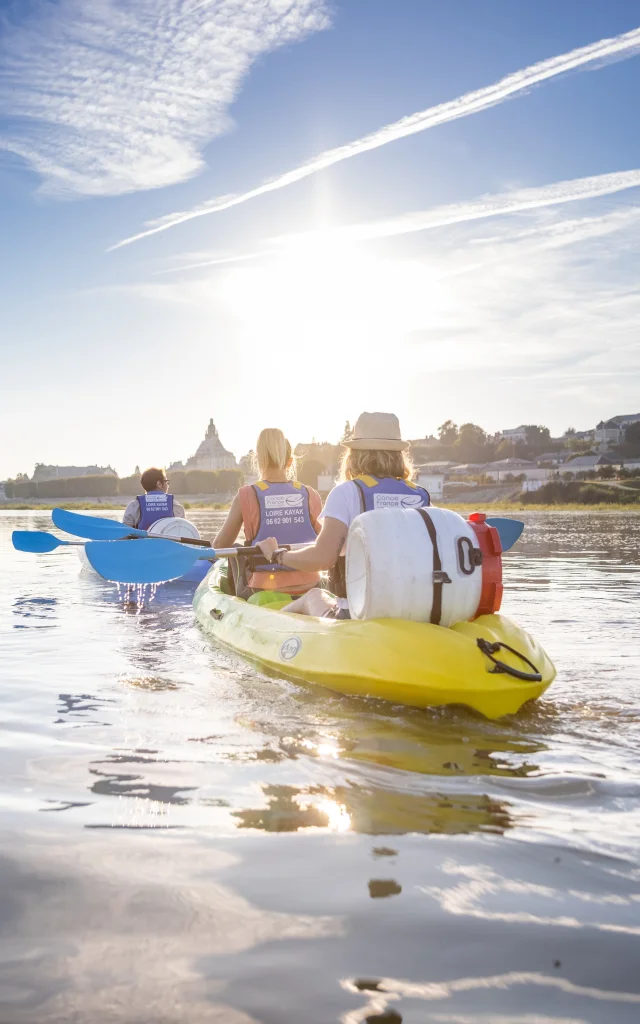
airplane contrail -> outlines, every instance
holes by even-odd
[[[344,225],[337,227],[269,238],[272,248],[198,261],[156,272],[160,274],[173,274],[275,255],[279,257],[298,242],[312,247],[316,238],[335,245],[341,242],[366,241],[428,230],[567,203],[592,199],[640,187],[640,168],[562,181],[543,186],[519,189],[501,193],[483,195],[472,201],[444,205],[421,211],[414,211],[398,217]],[[629,219],[628,210],[624,218],[613,218],[612,227],[623,224]],[[555,227],[549,225],[543,230],[552,235],[555,231]],[[523,234],[539,234],[541,229],[537,227]],[[635,206],[635,213],[640,217],[640,206]]]
[[[492,107],[545,81],[581,67],[598,63],[607,63],[632,56],[640,49],[640,27],[628,32],[587,45],[537,63],[513,73],[488,86],[405,117],[370,134],[344,145],[328,150],[309,161],[255,188],[243,193],[218,197],[187,211],[177,212],[147,223],[144,230],[113,245],[108,251],[112,251],[196,218],[220,212],[259,196],[285,187],[342,161],[381,147],[397,140]]]
[[[339,239],[364,240],[396,236],[461,223],[604,196],[640,186],[640,169],[616,172],[562,181],[545,186],[520,189],[504,193],[484,195],[473,201],[440,206],[429,210],[414,212],[394,218],[339,227],[329,232]]]

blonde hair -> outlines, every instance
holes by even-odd
[[[269,472],[274,470],[286,473],[288,479],[295,479],[295,461],[290,443],[279,428],[266,428],[261,431],[257,440],[254,458],[254,463],[259,473],[261,478],[265,478]]]
[[[342,457],[340,468],[340,481],[344,482],[362,475],[367,475],[379,478],[398,478],[406,480],[411,479],[414,473],[413,463],[409,455],[404,451],[353,449],[347,448]]]

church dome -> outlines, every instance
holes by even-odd
[[[187,461],[185,469],[200,469],[213,470],[238,468],[234,455],[223,446],[212,418],[211,418],[203,441],[199,445],[195,455]]]

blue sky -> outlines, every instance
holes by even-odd
[[[625,0],[498,0],[441,2],[409,0],[0,0],[0,233],[2,373],[0,380],[0,478],[33,469],[34,462],[113,464],[123,475],[139,465],[187,458],[213,415],[225,444],[240,456],[264,425],[280,425],[297,441],[334,438],[363,408],[396,410],[408,437],[425,436],[447,418],[476,421],[491,431],[525,422],[543,422],[555,433],[640,409],[639,291],[640,154],[636,104],[640,91],[639,7]]]

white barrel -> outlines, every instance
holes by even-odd
[[[378,509],[360,514],[351,524],[346,547],[346,583],[350,614],[353,619],[393,618],[430,622],[434,605],[434,550],[429,531],[419,511],[411,509]],[[440,625],[446,626],[473,618],[479,606],[482,586],[482,571],[476,533],[463,517],[449,510],[430,507],[425,509],[433,524],[442,571],[450,581],[442,584]]]
[[[147,531],[149,534],[170,538],[200,539],[200,535],[196,526],[187,519],[179,517],[170,517],[157,520]]]

